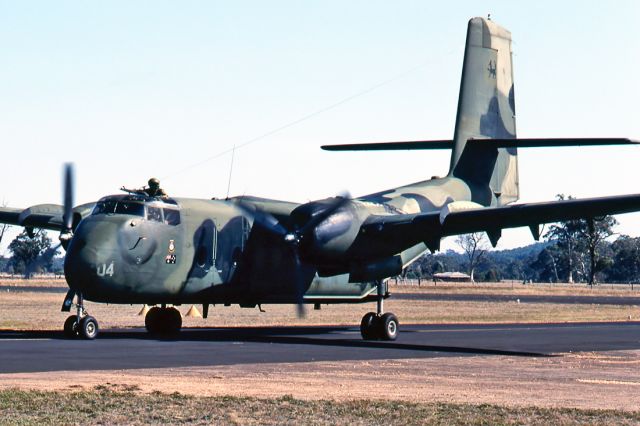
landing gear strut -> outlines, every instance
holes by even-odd
[[[399,329],[399,323],[397,317],[392,313],[383,313],[383,304],[385,289],[385,283],[380,280],[376,282],[377,290],[377,312],[370,312],[364,315],[361,322],[360,329],[363,340],[396,340]]]
[[[97,320],[93,317],[87,314],[86,309],[85,311],[83,297],[79,292],[76,296],[76,315],[72,315],[67,318],[64,324],[64,335],[69,338],[74,338],[81,337],[88,340],[92,340],[96,338],[99,332],[99,326]]]
[[[145,317],[145,326],[148,332],[154,334],[162,334],[166,335],[175,334],[181,330],[182,322],[182,317],[179,311],[174,307],[167,308],[164,304],[162,307],[152,307],[147,313]]]

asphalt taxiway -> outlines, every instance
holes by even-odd
[[[441,301],[491,302],[512,302],[517,301],[520,303],[542,303],[565,304],[590,304],[607,305],[630,306],[636,306],[640,305],[640,297],[634,296],[581,295],[548,295],[508,294],[490,294],[468,293],[438,294],[415,292],[417,293],[395,293],[391,296],[397,300],[418,300]]]
[[[362,341],[357,327],[284,327],[200,328],[184,329],[176,338],[162,339],[151,337],[143,329],[103,330],[96,341],[66,340],[60,332],[0,331],[0,373],[157,368],[265,363],[352,360],[378,360],[458,356],[493,356],[536,357],[555,356],[570,352],[587,351],[640,350],[640,322],[598,323],[463,325],[404,325],[396,342]]]

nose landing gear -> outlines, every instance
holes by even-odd
[[[392,313],[383,313],[384,287],[384,281],[377,281],[377,312],[370,312],[364,315],[361,322],[360,329],[363,340],[386,340],[391,341],[396,340],[399,330],[399,323],[397,317]]]
[[[63,311],[71,308],[74,294],[75,294],[77,300],[75,305],[77,311],[76,315],[72,315],[67,318],[64,324],[64,335],[69,338],[74,338],[81,337],[88,340],[92,340],[96,338],[99,332],[99,326],[97,320],[88,314],[84,308],[83,298],[81,293],[76,294],[70,291],[67,296],[63,305]]]

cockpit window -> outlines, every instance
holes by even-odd
[[[144,208],[143,204],[130,202],[125,202],[121,201],[117,203],[115,211],[116,214],[123,214],[140,216],[144,217]]]
[[[93,215],[104,214],[113,214],[116,205],[116,201],[112,200],[109,200],[105,201],[98,201],[92,213]]]
[[[147,206],[147,220],[158,222],[163,222],[162,217],[162,209],[157,207],[155,207]]]
[[[164,222],[169,225],[175,226],[180,224],[180,215],[178,210],[174,209],[165,208],[164,211]]]
[[[97,203],[91,215],[106,214],[124,214],[144,217],[144,204],[126,201],[104,200]]]
[[[148,221],[163,223],[172,226],[176,226],[180,224],[180,213],[177,204],[174,200],[159,202],[156,200],[144,203],[145,199],[132,199],[131,197],[121,198],[109,198],[100,199],[95,206],[92,215],[106,214],[110,215],[117,214],[132,215],[141,217],[145,217]]]

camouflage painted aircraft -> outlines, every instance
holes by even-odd
[[[98,322],[84,310],[84,300],[108,303],[154,305],[144,320],[149,332],[175,332],[181,328],[181,314],[169,305],[202,304],[205,318],[211,304],[255,307],[264,304],[298,304],[301,313],[304,305],[377,301],[377,311],[365,314],[360,325],[363,339],[396,339],[400,327],[395,315],[384,311],[383,300],[389,296],[386,279],[396,275],[428,250],[436,251],[443,236],[485,231],[495,246],[504,228],[528,226],[538,240],[540,224],[580,218],[591,218],[640,210],[640,194],[526,204],[511,204],[519,199],[517,148],[534,147],[629,144],[637,142],[627,139],[516,139],[515,107],[510,33],[488,19],[476,18],[469,20],[454,140],[376,143],[324,146],[325,150],[397,150],[448,149],[452,151],[449,175],[353,199],[347,195],[301,204],[245,196],[219,200],[177,198],[132,192],[107,196],[94,203],[73,207],[71,168],[66,169],[64,205],[36,205],[26,209],[0,208],[0,222],[27,227],[60,230],[60,239],[66,250],[65,275],[70,289],[63,303],[63,312],[75,306],[76,312],[65,321],[65,334],[92,339],[98,334]]]

